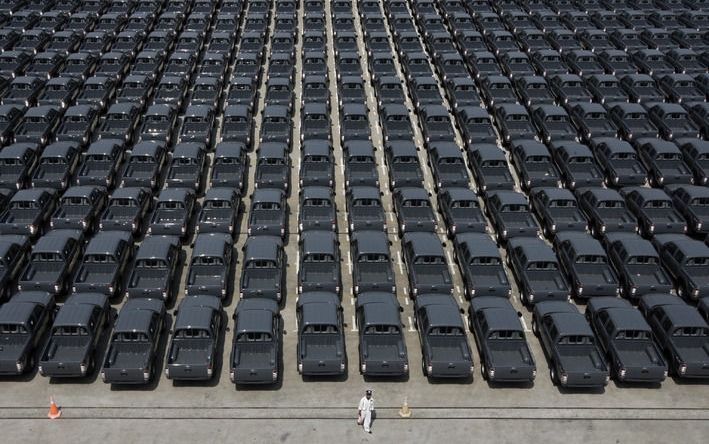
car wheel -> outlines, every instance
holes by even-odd
[[[539,336],[539,332],[538,325],[535,317],[532,320],[532,330],[534,335]]]
[[[550,377],[553,384],[558,384],[558,382],[556,370],[553,363],[551,363],[550,370]]]
[[[485,363],[483,360],[481,363],[481,373],[484,380],[488,380],[487,368]]]
[[[428,377],[429,376],[426,368],[425,360],[422,357],[421,364],[422,370],[422,374],[426,377]]]
[[[522,291],[518,291],[518,295],[519,299],[520,302],[523,307],[527,305]]]

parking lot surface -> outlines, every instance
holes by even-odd
[[[665,442],[681,435],[686,442],[701,442],[709,430],[709,334],[707,300],[706,190],[707,122],[709,16],[704,2],[401,0],[149,1],[83,0],[48,2],[2,2],[0,70],[3,112],[0,243],[26,253],[3,258],[3,295],[12,302],[37,289],[66,316],[79,298],[108,313],[103,331],[89,318],[75,330],[49,322],[30,353],[7,365],[23,369],[16,377],[0,365],[0,422],[10,443],[32,437],[77,442],[126,440],[151,442],[238,439],[248,442],[332,441],[455,440],[579,442],[584,441]],[[468,302],[494,293],[512,314],[510,338],[518,338],[511,361],[529,366],[528,381],[499,381],[505,365],[485,360],[483,332],[473,331]],[[403,359],[400,374],[371,375],[376,363],[364,350],[360,328],[367,322],[357,306],[374,289],[372,300],[395,301],[401,322],[365,332],[393,332],[399,348],[385,360]],[[617,232],[652,252],[659,283],[646,291],[612,254],[625,245]],[[643,376],[655,365],[656,380],[628,380],[634,369],[607,350],[599,325],[608,326],[608,341],[634,338],[645,341]],[[162,330],[145,323],[145,340],[135,339],[136,325],[119,332],[126,303],[149,295],[165,313]],[[620,309],[638,323],[624,329],[602,317],[577,315],[569,325],[556,310],[590,313],[586,300],[604,296],[632,302]],[[274,331],[249,330],[233,318],[239,301],[276,300]],[[174,253],[176,269],[133,278],[150,239],[169,232],[175,236],[159,246]],[[276,357],[245,367],[248,377],[267,377],[265,385],[243,384],[231,348],[247,353],[245,342],[278,344]],[[153,343],[147,365],[110,373],[113,347],[120,341]],[[328,298],[313,293],[333,293],[336,334],[323,342],[311,339],[327,331],[302,306]],[[52,359],[69,332],[98,338],[86,359]],[[372,436],[355,426],[356,404],[366,388],[374,389],[377,412]],[[280,251],[277,264],[260,275],[263,257],[247,256],[246,247],[267,234]],[[258,218],[266,190],[284,198],[285,226]],[[416,310],[430,294],[452,301],[438,325]],[[87,222],[61,214],[72,194],[92,201]],[[206,321],[185,314],[195,297],[212,298],[217,307]],[[620,82],[636,74],[657,87],[640,101]],[[581,387],[571,387],[574,373],[559,362],[567,354],[591,365],[580,370]],[[629,215],[624,219],[592,199],[608,190]],[[50,395],[62,406],[62,420],[50,423],[44,419]],[[670,347],[686,338],[696,359],[688,362]],[[367,231],[381,257],[360,257]],[[486,272],[475,263],[498,266],[494,284],[479,284]],[[675,298],[655,305],[639,300],[635,291]],[[692,322],[686,325],[661,310],[677,304]],[[317,145],[325,146],[321,170],[308,163]],[[366,214],[352,196],[374,190],[364,202],[378,209]],[[545,203],[539,189],[556,198],[574,217]],[[471,260],[462,257],[466,230],[486,238],[471,237]],[[5,344],[18,331],[0,315]],[[410,159],[396,163],[392,153],[411,144]],[[537,313],[549,298],[570,305]],[[522,239],[536,239],[525,255],[515,247]],[[417,255],[414,239],[430,240],[421,250],[440,252]],[[140,385],[111,383],[110,378],[139,378]],[[540,81],[546,94],[520,85]],[[398,415],[404,403],[414,412],[410,419]],[[324,239],[335,239],[332,257],[327,254]],[[483,163],[483,150],[503,163]],[[578,233],[579,244],[563,241],[568,233]],[[579,152],[581,168],[564,155]],[[540,252],[550,258],[531,263],[531,255]],[[370,277],[357,270],[370,259]],[[437,358],[436,343],[451,354]],[[176,207],[183,215],[163,222]],[[204,337],[193,334],[204,321]]]

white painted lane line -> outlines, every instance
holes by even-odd
[[[408,316],[408,331],[410,332],[414,332],[417,330],[414,328],[414,324],[412,320],[411,316]]]
[[[397,251],[397,261],[400,273],[404,274],[404,273],[403,263],[400,251]]]
[[[351,331],[353,332],[357,332],[358,330],[355,315],[352,315],[352,324]]]

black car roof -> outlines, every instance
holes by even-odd
[[[417,156],[416,145],[410,140],[394,140],[386,142],[386,149],[391,152],[392,157],[403,156]]]
[[[77,145],[73,142],[56,142],[52,144],[47,146],[42,153],[41,157],[69,157],[69,153],[76,153],[78,149]]]
[[[244,246],[245,252],[244,257],[244,261],[264,259],[269,260],[276,260],[278,252],[282,247],[282,241],[279,237],[273,236],[252,236],[247,238],[246,242]]]
[[[334,232],[322,230],[308,230],[301,234],[302,249],[304,254],[319,253],[336,254],[337,248],[335,244],[336,240]]]
[[[193,190],[184,188],[167,188],[162,190],[158,196],[158,202],[165,202],[174,201],[185,202],[188,196],[195,194]]]
[[[328,141],[323,139],[310,139],[304,141],[301,146],[302,151],[304,156],[311,156],[315,155],[326,156],[331,156],[332,152],[332,147]]]
[[[253,206],[254,203],[267,202],[274,202],[279,203],[283,200],[284,193],[281,189],[267,188],[259,188],[254,191],[251,201]]]
[[[495,145],[493,144],[480,144],[475,146],[472,150],[473,152],[477,152],[482,161],[493,160],[500,160],[507,161],[504,151]]]
[[[357,248],[359,252],[364,254],[373,253],[389,255],[389,247],[388,249],[389,242],[384,232],[371,230],[361,230],[359,231],[355,231],[352,235],[352,241],[357,243]]]
[[[446,187],[442,192],[443,194],[448,195],[451,201],[477,201],[477,197],[474,191],[470,190],[469,188],[459,187]]]
[[[402,240],[405,244],[410,242],[414,256],[444,256],[444,251],[440,240],[435,233],[428,232],[406,232],[404,235]]]
[[[569,336],[573,335],[584,336],[589,336],[594,337],[593,332],[583,316],[579,313],[563,312],[556,312],[549,314],[560,336]]]
[[[452,296],[448,294],[422,294],[417,296],[415,302],[416,310],[424,309],[427,313],[430,326],[435,327],[437,326],[456,327],[464,328],[458,305]]]
[[[352,186],[347,191],[350,195],[352,200],[363,199],[374,199],[380,202],[381,196],[378,188],[371,186]]]
[[[130,233],[119,231],[100,231],[88,242],[84,255],[97,254],[114,254],[118,249],[121,241],[130,244],[131,240]]]
[[[238,197],[238,192],[234,188],[228,187],[212,187],[205,192],[204,199],[205,201],[212,200],[227,200],[231,201],[234,197]]]
[[[182,329],[209,329],[211,326],[212,317],[215,311],[221,311],[221,300],[215,296],[201,295],[189,296],[185,297],[179,307],[174,327],[175,331]]]
[[[302,320],[303,326],[311,324],[316,324],[337,325],[337,312],[340,308],[340,301],[336,294],[327,292],[305,292],[300,295],[297,302],[297,307],[302,313]]]
[[[235,325],[235,334],[247,332],[272,332],[273,317],[279,312],[278,304],[273,300],[262,298],[247,298],[239,301],[234,314],[236,320]]]
[[[264,158],[286,158],[287,154],[288,148],[286,144],[282,142],[265,142],[260,144],[257,154],[259,159]]]
[[[92,313],[95,307],[103,307],[107,306],[108,296],[103,294],[91,293],[78,293],[70,296],[59,310],[54,321],[54,327],[69,326],[86,326],[90,319]]]
[[[85,153],[87,155],[92,155],[97,154],[102,155],[106,154],[111,155],[116,151],[122,148],[122,141],[118,139],[101,139],[95,142],[91,143]]]
[[[0,306],[0,324],[11,324],[25,322],[29,317],[37,305],[46,307],[53,303],[53,295],[42,292],[19,292],[6,303]]]
[[[155,141],[143,141],[138,143],[133,147],[130,155],[131,157],[144,156],[148,155],[149,156],[155,155],[159,149],[165,147],[162,143]]]
[[[306,186],[301,188],[300,192],[303,199],[320,198],[318,199],[334,200],[334,193],[332,188],[321,186]]]
[[[77,230],[66,230],[63,229],[59,230],[52,230],[48,232],[43,236],[39,238],[32,250],[32,253],[41,252],[62,252],[66,246],[69,239],[78,240],[82,238],[82,233]]]
[[[173,153],[173,158],[179,158],[177,157],[188,158],[196,158],[200,156],[204,153],[205,147],[203,143],[191,142],[181,143],[176,144]]]
[[[401,325],[400,314],[400,306],[396,299],[396,296],[390,293],[380,292],[366,292],[357,296],[356,305],[358,309],[361,307],[363,311],[363,325],[393,325],[398,327]]]
[[[0,159],[15,159],[24,157],[25,153],[29,151],[35,154],[36,150],[36,146],[34,144],[24,143],[17,143],[5,147],[0,150]]]
[[[395,193],[399,195],[402,200],[415,199],[419,199],[428,200],[429,198],[428,192],[422,187],[403,187],[395,189]]]
[[[118,315],[114,329],[114,333],[133,332],[142,332],[147,333],[154,313],[162,313],[164,310],[164,303],[160,299],[140,298],[129,299],[125,304]]]
[[[455,242],[459,244],[466,244],[470,252],[472,257],[501,257],[497,247],[497,246],[490,236],[484,233],[477,233],[470,232],[466,233],[460,233],[456,235]]]
[[[513,249],[519,247],[523,249],[527,262],[557,262],[557,258],[553,250],[542,240],[536,237],[516,237],[509,240],[508,244],[510,249]]]
[[[221,142],[216,145],[215,156],[216,158],[235,157],[241,157],[242,153],[246,150],[246,145],[242,142]]]
[[[192,254],[193,257],[201,256],[205,256],[209,257],[214,256],[221,257],[224,252],[225,245],[232,245],[233,241],[229,235],[222,233],[201,233],[196,236]]]
[[[144,259],[167,259],[171,248],[179,247],[180,243],[178,238],[175,236],[150,235],[145,237],[139,247],[135,257],[136,261]]]

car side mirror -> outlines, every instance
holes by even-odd
[[[519,311],[517,313],[518,317],[522,318],[523,314]]]
[[[465,314],[465,310],[463,308],[459,308],[460,315],[461,314]]]
[[[399,306],[399,312],[402,312],[402,314],[404,310],[403,307]],[[403,327],[403,324],[402,325]]]

